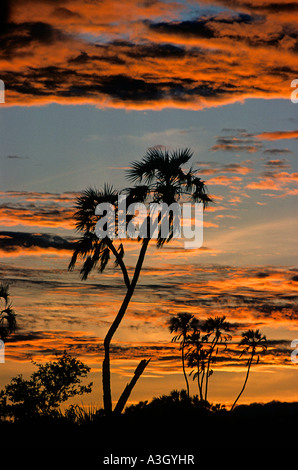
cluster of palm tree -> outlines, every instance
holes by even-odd
[[[215,362],[219,349],[223,350],[227,349],[228,342],[232,340],[232,336],[230,333],[233,325],[226,321],[225,316],[212,318],[210,317],[203,321],[199,320],[191,313],[180,313],[170,318],[168,327],[171,333],[177,333],[172,339],[173,342],[180,342],[180,347],[182,359],[182,368],[186,384],[187,394],[189,397],[189,386],[188,375],[193,377],[197,381],[199,393],[199,397],[202,402],[207,402],[208,394],[209,379],[213,372],[211,365]],[[249,355],[246,365],[247,371],[243,386],[232,406],[231,410],[234,410],[236,404],[243,393],[247,383],[249,374],[253,361],[259,362],[260,352],[266,350],[266,337],[257,330],[251,329],[242,333],[242,338],[238,344],[242,349],[240,357],[244,354]],[[189,375],[186,371],[186,364],[191,369]]]

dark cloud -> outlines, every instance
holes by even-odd
[[[65,33],[48,23],[37,21],[39,22],[9,23],[8,23],[4,29],[0,31],[0,57],[10,58],[14,55],[22,54],[26,48],[33,44],[37,46],[42,45],[47,46],[52,45],[59,41],[63,41],[66,37]]]
[[[12,252],[19,247],[26,249],[31,247],[50,248],[54,248],[58,250],[74,250],[74,242],[66,238],[61,237],[57,235],[46,234],[46,233],[41,234],[22,232],[0,231],[0,247],[2,251]]]
[[[79,55],[68,60],[68,63],[75,66],[80,65],[89,64],[93,62],[96,63],[102,62],[100,63],[107,62],[113,64],[124,65],[126,62],[115,54],[111,54],[106,46],[96,45],[100,51],[100,55],[93,54],[91,55],[85,51],[81,51]]]
[[[275,169],[286,169],[290,168],[290,165],[286,162],[289,162],[285,159],[277,159],[275,160],[270,160],[265,163],[266,167],[267,167],[272,170]]]
[[[99,84],[94,84],[91,88],[95,93],[99,92],[124,101],[143,101],[160,100],[163,95],[163,88],[156,83],[148,81],[144,79],[136,79],[126,75],[120,74],[118,75],[102,77]],[[83,91],[86,93],[87,89]]]
[[[253,307],[260,315],[256,314],[256,317],[260,317],[264,318],[264,317],[273,319],[280,318],[284,320],[297,321],[298,317],[298,309],[297,302],[298,298],[297,296],[293,296],[290,303],[282,298],[279,298],[278,302],[271,301],[265,302],[264,299],[261,303],[254,302]]]
[[[8,23],[9,23],[11,12],[11,0],[3,0],[1,1],[0,16],[0,31],[4,31],[5,30]]]
[[[246,174],[250,173],[254,171],[249,165],[241,163],[228,163],[223,165],[218,162],[210,162],[206,164],[202,163],[204,164],[202,165],[206,167],[202,169],[200,167],[201,163],[202,162],[197,162],[197,164],[200,169],[199,169],[200,173],[203,175],[207,175],[226,174],[224,173],[233,174]]]
[[[170,34],[174,35],[193,36],[201,38],[205,38],[209,39],[214,37],[214,33],[208,25],[208,21],[199,19],[194,21],[189,21],[170,23],[165,22],[155,23],[151,23],[147,22],[148,28],[155,32]]]
[[[189,54],[185,47],[168,44],[154,44],[134,45],[128,42],[125,44],[129,46],[127,54],[129,57],[142,59],[141,58],[145,57],[158,58],[182,58]],[[115,45],[120,44],[119,42],[114,42]]]
[[[64,69],[60,67],[47,67],[42,69],[30,68],[25,75],[7,72],[2,75],[5,82],[9,84],[9,89],[25,96],[45,97],[50,96],[54,93],[61,98],[82,98],[100,100],[100,97],[108,96],[114,101],[143,103],[148,102],[160,102],[168,100],[174,100],[178,102],[185,103],[197,98],[218,98],[231,91],[231,86],[204,80],[199,83],[195,80],[187,79],[157,80],[147,74],[142,78],[134,78],[124,74],[108,75],[99,75],[83,73],[79,74],[73,69]],[[89,59],[82,54],[73,60],[83,63]],[[119,62],[112,57],[107,60],[110,62]]]
[[[258,278],[262,279],[264,278],[268,278],[270,275],[271,274],[267,272],[263,272],[259,271],[261,272],[256,273],[255,277]]]
[[[261,149],[262,143],[256,140],[253,134],[249,133],[244,129],[225,129],[225,132],[230,135],[218,136],[216,139],[216,144],[211,147],[212,152],[213,151],[238,152],[254,153]]]
[[[244,2],[244,5],[248,5],[249,9],[256,11],[254,12],[260,12],[264,13],[266,12],[279,14],[283,12],[288,12],[294,14],[297,10],[298,12],[298,4],[295,2],[265,2],[258,5],[259,4],[255,4],[252,2]]]
[[[62,7],[58,7],[54,9],[53,14],[53,15],[65,20],[66,19],[71,19],[69,20],[76,18],[82,18],[80,14],[76,12],[71,11],[69,8]]]
[[[239,0],[202,0],[203,2],[208,4],[212,3],[216,3],[220,5],[223,5],[229,8],[238,10],[243,11],[247,11],[253,14],[256,13],[260,13],[264,14],[269,13],[279,14],[284,13],[293,13],[297,11],[298,7],[297,3],[292,1],[278,2],[270,2],[266,0],[245,0],[247,1]]]
[[[212,16],[205,18],[199,18],[195,20],[190,20],[184,21],[151,23],[147,22],[148,27],[153,31],[163,33],[175,35],[181,35],[185,37],[191,37],[211,39],[212,38],[219,37],[215,27],[222,26],[237,24],[251,24],[255,19],[249,15],[243,14],[239,14],[241,15],[223,18]]]
[[[20,160],[29,159],[29,157],[28,156],[12,155],[8,155],[4,157],[2,157],[2,159],[13,160]]]
[[[61,95],[65,94],[61,91],[61,87],[65,88],[66,84],[78,83],[79,80],[77,74],[74,70],[53,66],[43,67],[38,69],[31,66],[24,74],[18,73],[6,72],[2,74],[3,79],[10,91],[12,91],[22,95],[41,97],[51,96],[54,92]],[[75,85],[67,86],[69,95],[69,89]]]
[[[222,132],[229,133],[230,133],[230,132],[234,134],[234,133],[244,135],[250,135],[247,132],[247,130],[243,128],[224,128],[223,127]]]
[[[293,152],[286,148],[284,149],[277,148],[273,148],[271,149],[266,149],[262,152],[265,154],[273,155],[286,154],[293,153]]]

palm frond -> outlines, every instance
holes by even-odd
[[[172,337],[171,342],[176,342],[180,340],[182,336],[182,333],[180,333]]]
[[[254,330],[250,329],[242,333],[242,338],[239,343],[239,346],[243,346],[243,348],[240,354],[240,358],[244,353],[249,353],[250,351],[251,357],[255,356],[256,352],[259,350],[265,351],[267,348],[267,343],[266,345],[267,340],[265,335],[262,335],[258,329]]]
[[[200,178],[196,176],[192,179],[191,183],[193,188],[191,197],[193,202],[202,202],[205,209],[207,207],[209,203],[213,201],[207,193],[207,188],[204,181]]]
[[[178,149],[171,152],[170,157],[170,165],[178,170],[180,166],[186,164],[192,158],[193,154],[193,153],[190,148],[186,148],[182,149]]]
[[[76,223],[76,227],[77,231],[93,231],[98,218],[95,214],[96,206],[101,203],[107,202],[113,205],[116,205],[118,200],[118,191],[114,189],[112,185],[105,184],[102,190],[99,190],[95,188],[89,188],[83,191],[81,195],[77,198],[76,205],[76,210],[74,216]]]
[[[83,265],[80,270],[81,278],[83,280],[87,280],[89,274],[93,268],[94,266],[94,261],[91,256],[88,256],[83,264]]]
[[[75,250],[72,255],[71,259],[68,266],[68,270],[71,271],[73,270],[77,261],[78,255],[79,255],[79,251],[77,250]]]
[[[134,187],[126,188],[123,192],[126,194],[127,198],[127,205],[137,202],[145,202],[147,198],[147,197],[150,193],[150,187],[147,185],[135,185]]]
[[[150,183],[154,177],[159,166],[160,166],[163,159],[163,153],[158,148],[154,147],[147,150],[146,154],[141,161],[134,161],[130,163],[131,167],[127,172],[127,178],[133,182],[145,180],[148,183]]]
[[[100,263],[99,268],[99,272],[103,272],[107,265],[110,258],[110,250],[107,246],[106,248],[104,238],[98,242],[94,245],[92,252],[88,256],[84,256],[85,260],[81,269],[80,272],[82,280],[86,280],[91,271],[97,266],[98,262]]]
[[[110,249],[108,248],[106,248],[101,252],[100,257],[100,266],[99,268],[100,272],[103,272],[107,265],[110,258]]]
[[[3,298],[6,304],[8,302],[9,292],[9,285],[5,283],[2,283],[0,286],[0,298]]]
[[[16,329],[17,324],[16,323],[16,315],[13,309],[11,304],[9,304],[0,313],[0,339],[4,341],[7,337],[9,333],[10,334],[13,333]]]
[[[145,155],[141,161],[135,161],[131,162],[131,168],[127,172],[128,179],[133,182],[145,180],[147,183],[151,183],[154,177],[162,181],[166,180],[170,180],[177,177],[179,174],[181,165],[182,165],[188,162],[192,156],[192,153],[190,149],[180,149],[170,152],[166,149],[162,149],[159,147],[153,147],[148,149]]]
[[[83,236],[74,243],[75,249],[68,267],[69,270],[73,270],[75,266],[78,257],[83,258],[83,259],[89,254],[93,251],[93,250],[98,244],[98,239],[94,233],[87,231]]]

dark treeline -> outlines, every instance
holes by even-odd
[[[201,406],[199,400],[187,397],[186,391],[179,392],[175,391],[169,395],[153,399],[149,404],[142,403],[127,408],[124,414],[105,417],[101,411],[88,412],[78,409],[73,411],[73,415],[62,415],[54,417],[36,417],[30,420],[24,420],[16,422],[0,422],[1,448],[48,449],[80,450],[79,455],[85,454],[88,463],[88,452],[82,449],[89,449],[91,453],[95,451],[95,456],[106,455],[110,452],[119,455],[130,455],[144,455],[150,453],[182,452],[199,454],[209,449],[268,449],[276,447],[287,448],[294,433],[298,416],[298,403],[289,403],[273,402],[265,404],[258,403],[238,406],[231,412],[221,409],[207,409]]]

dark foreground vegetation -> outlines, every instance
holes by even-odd
[[[104,458],[130,456],[139,457],[138,466],[148,465],[147,460],[150,455],[193,455],[198,463],[211,457],[214,464],[220,455],[219,450],[234,452],[240,449],[246,452],[252,449],[273,450],[291,448],[295,439],[298,416],[298,403],[286,403],[276,402],[235,406],[230,411],[221,405],[213,405],[199,395],[189,397],[188,390],[176,391],[153,399],[149,402],[142,402],[127,407],[123,413],[106,414],[103,409],[71,405],[62,411],[61,404],[71,398],[91,391],[92,383],[81,385],[86,378],[89,368],[81,362],[65,352],[55,361],[43,364],[35,364],[39,368],[26,380],[20,375],[14,378],[0,393],[0,454],[2,460],[8,458],[10,462],[37,464],[41,462],[55,464],[55,468],[81,468],[82,464],[104,465]],[[131,466],[131,461],[119,466]]]
[[[32,419],[28,418],[14,422],[4,421],[0,423],[1,443],[2,450],[10,448],[25,449],[29,452],[35,450],[45,449],[52,452],[59,449],[63,450],[64,455],[77,458],[85,456],[87,463],[90,458],[100,463],[104,455],[140,455],[174,453],[185,453],[199,455],[211,450],[224,449],[232,451],[239,449],[266,449],[289,448],[296,431],[298,416],[298,403],[288,403],[274,402],[263,404],[239,405],[231,412],[219,407],[205,406],[195,398],[188,398],[184,392],[172,392],[171,395],[153,399],[149,404],[141,403],[135,406],[128,407],[123,415],[104,417],[102,410],[84,410],[77,406],[67,413],[59,413],[54,416],[36,416]]]

